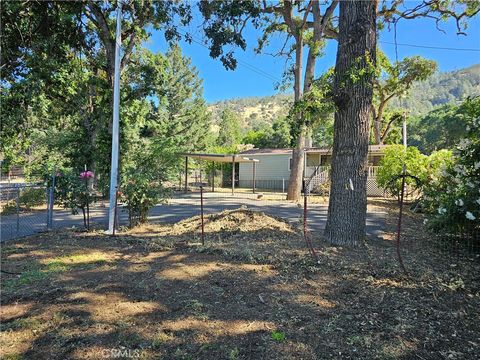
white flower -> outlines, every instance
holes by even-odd
[[[468,182],[465,184],[471,188],[474,188],[476,186],[473,184],[474,183]]]
[[[458,206],[463,206],[464,204],[463,200],[461,199],[457,199],[459,200],[455,200],[455,204]]]
[[[476,219],[476,218],[471,212],[467,211],[465,216],[466,216],[467,219],[472,220],[472,221]]]
[[[444,208],[442,207],[439,207],[438,210],[437,210],[440,215],[444,214],[448,211]]]
[[[428,219],[424,219],[423,223],[424,225],[428,223]]]
[[[479,169],[480,167],[480,161],[474,163],[474,167],[475,169]]]
[[[480,198],[475,201],[480,205]]]
[[[471,143],[470,139],[466,138],[462,138],[464,139],[461,139],[458,145],[458,149],[462,150],[467,148],[470,144]]]
[[[469,127],[467,124],[466,129],[467,132],[470,131],[470,125]]]

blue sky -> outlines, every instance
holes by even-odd
[[[180,43],[184,53],[192,59],[192,63],[198,70],[204,82],[204,95],[207,102],[212,102],[225,99],[240,97],[273,95],[279,92],[275,88],[275,83],[280,80],[285,66],[285,58],[275,58],[266,54],[255,54],[253,50],[259,34],[255,30],[250,28],[247,32],[248,47],[246,51],[239,49],[235,52],[240,63],[235,71],[229,71],[225,69],[219,60],[210,58],[208,49],[197,43]],[[442,32],[437,29],[433,20],[427,19],[401,20],[397,26],[397,43],[402,44],[410,44],[424,46],[480,49],[480,16],[470,21],[466,36],[456,35],[456,28],[453,21],[441,24]],[[480,52],[420,48],[398,45],[398,59],[408,56],[418,55],[437,61],[440,71],[449,71],[466,67],[480,63]],[[337,46],[336,41],[329,41],[325,49],[325,55],[317,60],[317,73],[323,72],[334,65]],[[394,42],[394,32],[386,29],[380,33],[380,45],[383,51],[393,60],[395,59],[395,46],[384,42]],[[165,52],[167,46],[161,32],[153,32],[151,38],[145,45],[153,51]],[[192,25],[181,31],[189,31],[197,40],[201,40],[201,34],[198,28],[199,18],[193,20]],[[282,38],[278,37],[271,42],[270,50],[280,49],[282,43]]]

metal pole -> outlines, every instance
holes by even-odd
[[[188,158],[186,155],[185,160],[185,177],[184,192],[187,193],[188,191]]]
[[[111,173],[110,184],[109,222],[108,234],[113,234],[115,225],[115,211],[117,199],[118,168],[119,146],[119,116],[120,94],[120,62],[121,58],[120,54],[121,40],[121,28],[122,6],[122,1],[120,0],[117,3],[116,44],[115,47],[115,63],[114,86],[113,116],[112,139]]]
[[[20,188],[17,188],[16,205],[16,216],[17,214],[16,223],[16,227],[17,235],[18,235],[20,223],[19,213],[20,211]]]
[[[232,195],[234,194],[235,186],[235,155],[233,155],[232,170]]]
[[[255,184],[256,178],[256,162],[253,162],[253,192],[255,195],[256,182]]]
[[[53,216],[54,196],[55,186],[56,174],[56,170],[55,168],[52,177],[52,184],[50,188],[49,197],[48,207],[47,216],[47,228],[48,230],[52,229],[53,225]]]
[[[89,177],[85,176],[85,184],[86,198],[87,204],[86,202],[87,218],[87,228],[88,232],[90,230],[89,223],[89,193],[88,182],[88,178]],[[85,168],[85,174],[87,171],[87,166],[85,163],[84,170]]]
[[[212,170],[213,168],[212,173],[212,192],[216,191],[215,190],[215,184],[214,186],[215,178],[215,162],[212,161]]]
[[[201,233],[202,247],[205,243],[204,242],[204,215],[203,198],[203,187],[201,184],[200,188],[201,206]]]
[[[220,187],[222,188],[224,187],[223,178],[223,161],[221,164],[221,182]]]
[[[399,262],[401,268],[405,274],[407,273],[401,254],[400,248],[401,236],[402,219],[403,211],[403,206],[405,190],[406,166],[405,161],[403,165],[402,176],[402,181],[400,197],[399,212],[399,216],[397,226],[397,230],[396,249],[397,255]],[[407,149],[406,114],[404,111],[403,116],[403,144],[405,148],[405,152]]]
[[[115,236],[115,232],[118,225],[118,216],[117,209],[118,203],[118,199],[116,196],[115,200],[114,209],[114,224],[111,235]],[[118,188],[115,188],[116,193],[118,190]]]

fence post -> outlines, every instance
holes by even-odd
[[[285,180],[286,179],[282,178],[282,193],[285,193]]]
[[[53,226],[53,212],[54,200],[55,180],[55,174],[56,170],[54,168],[54,172],[52,176],[52,184],[49,190],[49,199],[48,203],[47,220],[47,230],[51,230]]]
[[[16,228],[17,236],[18,236],[20,221],[19,213],[20,211],[20,188],[17,188],[16,201],[16,212],[17,216],[16,223]]]
[[[203,196],[203,187],[201,184],[200,189],[201,208],[201,235],[202,245],[203,247],[205,243],[204,240],[204,215]]]
[[[114,220],[112,232],[112,236],[115,236],[116,229],[118,225],[119,221],[118,216],[118,183],[115,189],[116,193],[114,208]]]

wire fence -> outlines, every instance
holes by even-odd
[[[51,216],[48,212],[48,206],[50,199],[50,189],[43,185],[39,184],[18,183],[8,185],[2,184],[1,189],[0,201],[1,215],[1,231],[0,236],[2,241],[32,234],[38,232],[47,230]]]
[[[183,183],[173,189],[173,194],[166,204],[158,204],[150,210],[148,220],[153,223],[175,223],[193,216],[203,216],[204,220],[210,215],[220,213],[226,210],[248,209],[285,220],[303,232],[307,245],[314,248],[318,237],[322,234],[326,224],[329,198],[327,193],[307,191],[307,197],[303,192],[300,201],[289,201],[284,186],[267,186],[279,184],[275,181],[257,186],[242,186],[238,180],[233,188],[226,180],[223,184],[213,184],[200,180],[189,184],[186,193]],[[53,190],[42,183],[0,183],[1,241],[22,237],[51,229],[68,227],[85,228],[90,224],[94,227],[106,227],[108,223],[108,203],[100,198],[94,199],[89,209],[89,217],[86,224],[81,211],[73,214],[71,210],[54,205]],[[454,256],[470,256],[480,253],[480,235],[478,230],[465,230],[459,227],[459,231],[432,235],[432,243]],[[367,212],[367,235],[371,238],[382,238],[385,233],[392,230],[388,225],[388,212],[385,208],[385,203],[393,204],[392,200],[375,197],[369,198]],[[118,203],[116,227],[129,225],[129,214],[123,203]],[[413,248],[417,244],[408,240],[408,236],[402,235],[401,248]],[[198,236],[205,240],[200,228]]]

